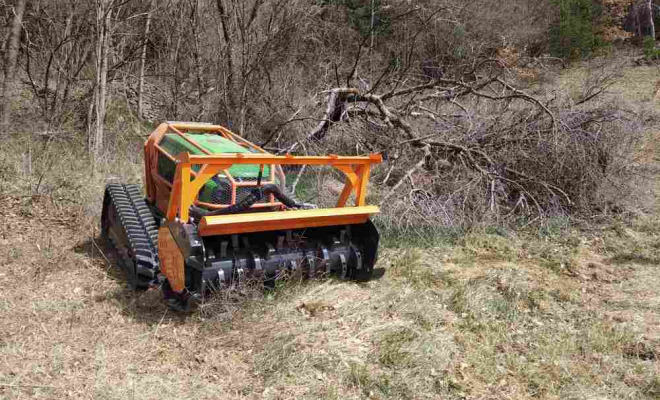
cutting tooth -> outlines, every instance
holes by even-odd
[[[267,249],[267,254],[265,258],[267,260],[268,260],[273,256],[275,255],[275,249],[270,243],[266,243]]]
[[[207,247],[206,250],[207,258],[210,260],[214,260],[216,257],[214,249],[211,247]]]
[[[328,267],[330,260],[329,252],[327,248],[325,246],[321,245],[320,245],[320,254],[322,257],[321,266],[325,268],[327,273],[328,271],[329,273]]]
[[[243,268],[239,268],[236,270],[237,278],[237,282],[236,282],[239,287],[244,283],[244,277],[245,273]]]
[[[230,244],[226,241],[222,241],[221,244],[221,248],[220,257],[222,258],[226,258],[227,256],[227,252],[228,244]]]
[[[255,253],[252,253],[253,255],[255,270],[260,271],[263,269],[262,266],[260,257]]]
[[[345,257],[343,253],[339,254],[339,255],[341,263],[341,279],[347,279],[348,275],[348,271],[347,262]]]
[[[362,255],[360,251],[355,245],[351,244],[350,249],[351,247],[351,249],[355,255],[356,259],[356,264],[355,268],[358,270],[361,270],[362,268]]]

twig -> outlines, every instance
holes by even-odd
[[[332,124],[333,123],[338,121],[342,114],[339,104],[345,99],[347,95],[359,93],[358,89],[352,88],[338,88],[330,91],[330,94],[324,120],[317,125],[307,137],[309,139],[313,138],[319,140],[323,138]]]
[[[162,316],[153,333],[153,337],[155,340],[158,331],[166,315],[167,315],[168,309],[166,308]]]
[[[54,386],[42,385],[33,385],[13,384],[8,384],[0,383],[0,387],[24,388],[43,388],[58,389],[62,389],[64,388]]]
[[[99,270],[86,260],[82,259],[82,263],[86,265],[89,269],[94,271],[103,276],[106,276],[106,274]]]
[[[523,173],[505,166],[505,170],[521,177],[532,182],[534,182],[544,187],[548,191],[552,193],[558,192],[566,199],[568,204],[572,205],[573,203],[568,194],[558,187],[554,185],[544,182],[539,181]]]
[[[618,82],[614,81],[604,86],[597,91],[586,97],[575,103],[575,106],[581,105],[606,92],[608,88]]]
[[[412,167],[398,182],[383,199],[380,204],[384,204],[396,191],[403,183],[407,179],[411,178],[412,174],[414,173],[426,163],[427,157],[431,156],[430,146],[426,145],[423,149],[424,151],[424,155],[421,160]]]
[[[276,134],[278,134],[284,126],[292,122],[305,120],[314,119],[315,118],[296,118],[298,114],[302,111],[305,105],[301,105],[287,121],[281,124],[274,129],[272,134],[264,141],[261,143],[260,147],[264,148],[267,145],[272,141]],[[312,103],[318,95],[316,93],[309,101],[308,103]],[[279,135],[277,139],[279,141]]]
[[[381,185],[387,184],[386,183],[389,179],[392,172],[394,168],[394,166],[391,166],[387,173],[385,178],[381,183]]]
[[[536,221],[540,219],[541,217],[542,216],[537,216],[537,217],[533,219],[521,227],[520,229],[523,229],[534,223]]]
[[[554,129],[557,129],[557,123],[556,119],[554,115],[542,102],[535,98],[515,88],[509,84],[499,78],[495,78],[493,81],[500,83],[506,89],[513,93],[512,95],[491,96],[473,89],[471,91],[474,95],[492,100],[503,100],[516,98],[520,98],[527,101],[535,104],[541,108],[544,112],[550,116]]]
[[[303,165],[297,175],[295,180],[294,181],[291,189],[291,193],[295,196],[295,194],[296,188],[298,184],[302,174],[303,174],[305,170],[307,165]]]
[[[491,180],[490,191],[491,191],[490,206],[491,212],[495,212],[496,203],[495,200],[495,179],[493,179]]]
[[[330,95],[328,99],[328,103],[325,116],[310,133],[306,135],[305,139],[307,140],[314,139],[318,141],[324,138],[329,129],[334,123],[339,121],[343,113],[340,106],[341,101],[345,101],[346,97],[350,95],[355,95],[359,93],[359,90],[354,88],[337,88],[329,91]],[[281,150],[278,154],[289,153],[294,151],[300,144],[302,140],[298,140],[286,149]]]
[[[437,132],[420,138],[416,138],[407,140],[402,142],[397,143],[397,146],[402,146],[400,145],[408,144],[414,142],[420,142],[434,137],[439,135],[440,133],[441,132]]]
[[[98,245],[92,237],[91,241],[93,245],[94,246],[96,247],[104,259],[107,263],[111,264],[110,260],[108,259],[102,250]]]

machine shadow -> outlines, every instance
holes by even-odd
[[[158,324],[166,312],[174,321],[178,320],[183,323],[189,314],[171,312],[163,300],[162,293],[157,289],[151,289],[144,291],[133,291],[128,288],[126,274],[118,264],[115,251],[109,246],[103,238],[89,238],[74,247],[74,252],[87,257],[94,268],[111,280],[116,282],[117,286],[94,296],[94,300],[98,302],[109,302],[117,305],[125,315],[132,317],[135,321],[149,325]]]
[[[372,277],[371,277],[370,281],[374,281],[379,280],[384,277],[386,273],[386,269],[384,268],[374,268]]]
[[[158,325],[166,313],[172,322],[184,324],[195,311],[189,312],[177,312],[170,310],[163,298],[162,292],[157,289],[151,289],[144,291],[133,291],[128,288],[125,272],[119,266],[115,251],[102,237],[88,238],[74,247],[74,252],[88,258],[93,267],[109,279],[116,282],[119,286],[98,294],[93,298],[98,302],[110,302],[117,305],[125,315],[130,316],[134,321],[148,325]],[[370,282],[381,279],[385,274],[385,268],[375,268]],[[272,288],[264,285],[263,294],[269,292]],[[339,277],[328,277],[327,279],[339,282]],[[311,283],[306,280],[305,285]]]

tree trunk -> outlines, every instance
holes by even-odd
[[[60,98],[60,93],[64,90],[61,90],[62,82],[62,74],[65,70],[59,66],[56,70],[55,93],[48,109],[49,121],[49,126],[56,117],[56,116],[60,111],[63,103]],[[74,4],[67,18],[63,38],[63,40],[67,40],[71,34],[76,5]],[[69,59],[73,43],[70,43],[62,47],[65,51],[61,63],[68,71]],[[48,81],[45,82],[45,87],[48,87]]]
[[[195,63],[196,78],[197,82],[198,96],[198,100],[199,104],[203,107],[202,101],[202,97],[205,91],[203,81],[202,61],[200,56],[201,52],[199,40],[199,0],[195,0],[194,7],[192,11],[192,16],[191,21],[194,44],[194,50],[193,55]]]
[[[27,0],[18,0],[14,10],[14,18],[10,34],[8,37],[4,62],[4,78],[0,86],[0,95],[2,96],[0,100],[0,125],[4,126],[9,123],[11,111],[11,100],[12,94],[15,84],[14,75],[22,29],[22,22]]]
[[[178,34],[176,45],[174,51],[173,73],[172,74],[174,79],[172,91],[172,100],[173,100],[171,112],[169,115],[172,119],[177,120],[178,118],[178,104],[180,91],[180,87],[181,83],[179,75],[180,51],[181,44],[182,38],[182,34],[180,28],[177,28]]]
[[[649,35],[654,41],[655,43],[655,32],[653,6],[653,0],[647,0],[646,5],[648,13],[648,20],[647,22],[650,29],[650,33]]]
[[[641,41],[643,41],[643,35],[642,24],[640,20],[639,12],[637,7],[635,7],[634,12],[635,18],[635,22],[637,38]]]
[[[99,157],[103,148],[104,130],[104,123],[106,111],[107,79],[108,61],[109,33],[110,19],[111,15],[109,7],[113,0],[97,0],[97,41],[96,68],[95,105],[96,111],[95,116],[94,133],[89,135],[91,140],[90,147],[90,151],[95,163]]]
[[[225,63],[224,71],[220,70],[223,75],[219,76],[218,82],[224,82],[224,100],[221,106],[219,118],[220,122],[230,125],[233,125],[234,112],[237,104],[236,97],[238,89],[236,82],[238,78],[239,72],[235,70],[237,67],[234,62],[235,52],[233,39],[230,29],[230,16],[224,4],[223,0],[217,0],[216,3],[220,17],[224,44],[224,54],[221,54],[221,58]]]
[[[150,31],[151,20],[152,18],[152,13],[156,5],[156,0],[152,0],[145,24],[143,46],[141,51],[140,64],[139,78],[138,97],[138,117],[141,121],[144,117],[144,98],[143,100],[144,92],[145,68],[146,63],[147,43]]]

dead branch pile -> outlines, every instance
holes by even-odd
[[[575,100],[555,92],[552,96],[534,97],[516,88],[500,76],[481,78],[468,83],[462,80],[439,79],[406,88],[395,88],[381,94],[349,88],[337,88],[328,92],[329,103],[325,115],[309,133],[290,146],[281,147],[282,151],[295,151],[302,142],[320,152],[366,153],[383,152],[387,161],[373,173],[380,194],[381,204],[387,217],[383,220],[393,228],[418,231],[425,226],[435,230],[438,226],[463,228],[484,224],[542,220],[551,215],[591,215],[617,204],[617,194],[627,193],[635,173],[630,167],[641,138],[641,125],[636,115],[607,105],[592,103],[593,97]]]

